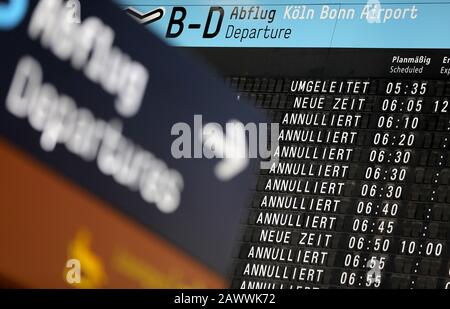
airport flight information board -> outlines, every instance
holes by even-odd
[[[255,171],[256,183],[251,187],[248,217],[243,218],[242,235],[235,256],[231,287],[244,289],[269,288],[450,288],[449,240],[450,220],[450,155],[450,77],[449,1],[429,2],[410,0],[330,0],[280,1],[218,1],[213,5],[203,0],[179,1],[174,0],[138,1],[118,0],[123,9],[171,45],[197,53],[218,69],[243,105],[249,102],[266,111],[270,123],[279,124],[278,133],[271,137],[273,159],[268,168]]]
[[[275,67],[282,61],[291,61],[291,68],[277,67],[286,75],[271,75],[253,70],[254,75],[245,74],[228,78],[228,82],[242,100],[249,100],[267,111],[272,121],[279,124],[278,144],[272,153],[276,160],[259,173],[236,264],[232,287],[245,289],[264,288],[449,288],[450,155],[450,82],[446,74],[450,67],[450,51],[434,51],[329,49],[325,50],[288,49],[283,51],[255,51],[268,60],[267,66]]]

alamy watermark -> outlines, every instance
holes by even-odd
[[[80,0],[67,0],[65,4],[66,10],[66,19],[68,23],[72,23],[79,24],[81,23],[81,5],[79,1]]]
[[[82,283],[81,282],[81,262],[77,259],[69,259],[66,263],[65,268],[66,266],[66,282],[71,285],[78,284]]]
[[[193,124],[181,122],[173,125],[171,133],[175,138],[172,143],[171,152],[172,156],[177,159],[198,159],[202,158],[211,159],[225,159],[222,163],[217,166],[216,171],[217,176],[223,180],[227,180],[233,177],[236,171],[244,169],[248,164],[249,159],[261,159],[261,169],[269,169],[274,163],[278,163],[278,157],[272,155],[278,146],[279,132],[279,124],[275,123],[250,123],[244,124],[237,120],[230,120],[223,126],[217,123],[208,123],[204,124],[202,115],[194,115]]]

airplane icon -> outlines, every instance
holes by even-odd
[[[143,13],[136,9],[132,7],[128,7],[125,11],[141,24],[145,25],[161,20],[165,13],[165,11],[164,7],[160,7],[156,9],[150,11],[146,13]]]

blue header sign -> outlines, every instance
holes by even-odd
[[[450,10],[450,1],[433,2],[396,0],[364,0],[331,1],[327,0],[315,1],[284,1],[277,4],[273,1],[215,1],[213,5],[208,1],[193,0],[189,1],[137,0],[118,0],[119,4],[130,14],[172,45],[191,47],[303,47],[366,48],[450,48],[450,37],[443,34],[444,29],[450,29],[450,19],[447,14]]]

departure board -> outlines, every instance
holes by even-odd
[[[236,242],[231,287],[240,289],[357,288],[450,288],[449,238],[450,220],[449,154],[450,124],[450,41],[446,33],[450,26],[448,15],[450,1],[386,0],[374,1],[330,0],[280,1],[237,1],[219,0],[214,3],[198,0],[180,2],[168,0],[134,2],[126,0],[118,0],[124,10],[170,45],[195,53],[211,64],[234,92],[240,105],[249,104],[266,112],[273,160],[254,172],[255,183],[250,186],[247,214],[243,215],[241,236]],[[279,130],[273,135],[273,123]]]
[[[376,50],[299,50],[273,51],[264,57],[272,59],[269,65],[276,66],[276,54],[282,59],[291,59],[294,53],[297,57],[291,68],[279,68],[288,76],[250,75],[232,76],[226,79],[242,101],[246,100],[267,111],[272,122],[279,124],[278,145],[272,152],[278,161],[257,172],[258,178],[252,189],[253,196],[245,222],[239,253],[236,258],[232,288],[251,289],[349,288],[448,288],[450,283],[449,241],[450,219],[450,155],[450,83],[444,73],[448,66],[450,53]],[[329,52],[325,62],[316,61]],[[296,68],[305,75],[295,77]],[[354,66],[343,71],[345,64]]]

